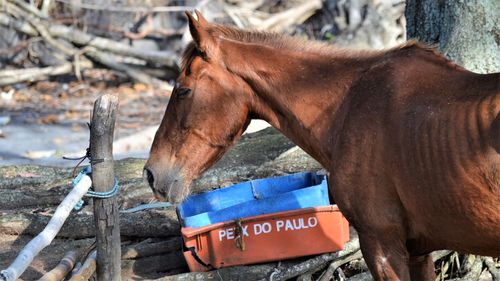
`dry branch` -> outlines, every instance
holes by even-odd
[[[448,250],[438,250],[440,251],[435,251],[431,253],[432,258],[433,262],[437,262],[436,261],[443,258],[448,255],[452,253],[452,251]]]
[[[43,0],[41,10],[42,15],[47,16],[48,16],[50,9],[52,5],[52,0]]]
[[[25,1],[21,0],[9,0],[7,1],[12,2],[14,3],[21,8],[27,12],[31,14],[40,18],[46,18],[49,17],[45,14],[44,14],[34,6],[29,4]]]
[[[137,7],[115,6],[117,5],[109,6],[97,5],[82,3],[63,0],[55,0],[58,2],[66,4],[72,7],[77,8],[92,10],[100,10],[108,12],[126,12],[137,13],[142,12],[149,13],[172,12],[181,12],[193,9],[193,7],[187,6],[166,6],[144,7]]]
[[[43,21],[38,17],[32,15],[22,9],[18,8],[18,6],[7,3],[7,10],[15,15],[24,19],[31,25],[44,40],[48,44],[56,49],[61,51],[67,55],[74,55],[77,51],[77,49],[71,46],[67,46],[63,45],[56,41],[48,31],[46,25],[48,24],[44,21]]]
[[[6,27],[10,27],[13,28],[18,31],[31,36],[36,36],[40,35],[38,33],[27,21],[19,19],[12,18],[12,17],[4,12],[0,12],[0,24]]]
[[[280,32],[284,32],[289,28],[296,24],[301,24],[316,12],[316,10],[321,9],[323,2],[320,0],[312,0],[308,1],[298,1],[295,6],[280,12],[272,14],[256,10],[262,3],[257,2],[252,5],[248,5],[248,3],[239,3],[239,5],[223,5],[223,9],[226,13],[237,26],[241,28],[249,28],[267,31]]]
[[[64,25],[52,24],[47,31],[53,36],[62,38],[79,45],[88,46],[105,51],[111,52],[119,55],[139,58],[149,62],[155,64],[177,68],[177,56],[175,53],[168,51],[159,51],[143,50],[131,47],[128,45],[105,38],[91,35],[80,30],[65,26]]]
[[[136,81],[146,84],[151,85],[159,89],[170,91],[172,90],[172,86],[166,82],[159,80],[140,70],[117,62],[111,55],[97,50],[92,48],[93,49],[89,49],[85,54],[94,60],[103,64],[110,68],[118,71],[123,72]]]
[[[51,66],[40,68],[31,68],[11,70],[0,71],[0,86],[10,85],[12,84],[24,82],[32,82],[44,80],[51,76],[55,76],[69,74],[74,72],[74,65],[71,63],[67,63],[62,65],[56,66]],[[83,61],[80,65],[80,70],[92,68],[92,65],[87,62],[83,63]]]
[[[306,261],[287,268],[286,270],[280,271],[273,276],[273,280],[287,280],[305,273],[309,272],[313,272],[318,270],[325,266],[328,262],[340,260],[347,258],[351,256],[356,255],[359,250],[359,240],[356,238],[346,243],[344,249],[340,251],[333,253],[326,254],[318,256]]]
[[[290,9],[272,16],[265,20],[260,23],[257,27],[260,30],[269,30],[277,32],[282,32],[288,27],[294,24],[303,22],[315,13],[315,11],[322,7],[322,1],[318,0],[310,0]]]
[[[477,281],[482,272],[483,258],[484,257],[479,256],[475,256],[474,262],[472,264],[470,269],[466,275],[461,278],[451,279],[454,281]]]
[[[43,275],[44,276],[37,281],[59,281],[64,280],[65,276],[72,270],[75,264],[76,260],[76,253],[75,251],[71,251],[67,253],[56,267],[47,273]]]
[[[484,260],[484,262],[490,273],[492,274],[493,278],[494,281],[500,281],[500,269],[499,269],[496,267],[494,259],[491,257],[485,257]]]
[[[82,266],[80,268],[69,280],[70,281],[86,281],[90,279],[90,278],[94,273],[96,269],[96,261],[97,253],[94,249],[89,255],[86,259]]]
[[[362,258],[362,254],[360,250],[358,250],[351,255],[347,255],[343,258],[337,260],[331,263],[328,267],[326,271],[324,271],[318,281],[329,281],[332,277],[335,271],[341,266],[354,260]]]

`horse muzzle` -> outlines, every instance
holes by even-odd
[[[178,203],[182,202],[187,194],[185,191],[185,181],[178,171],[178,169],[171,169],[164,173],[158,172],[152,167],[146,164],[143,171],[143,177],[147,182],[151,188],[156,198],[161,201],[167,201],[171,203]]]

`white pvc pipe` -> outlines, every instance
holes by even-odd
[[[5,281],[15,281],[26,269],[31,263],[36,255],[47,246],[50,244],[60,230],[68,216],[77,203],[86,193],[92,184],[91,178],[87,175],[84,175],[79,182],[63,200],[56,210],[53,216],[43,231],[33,239],[25,246],[11,265],[7,269],[0,271],[0,280]]]

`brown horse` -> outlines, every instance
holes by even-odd
[[[182,70],[160,127],[157,131],[145,169],[145,176],[157,197],[179,203],[189,194],[189,183],[224,154],[240,137],[251,119],[264,119],[315,158],[329,171],[331,192],[340,209],[358,232],[364,257],[376,280],[434,280],[434,268],[429,252],[439,249],[450,249],[484,255],[500,256],[500,93],[499,74],[479,75],[468,71],[452,63],[431,49],[413,41],[386,51],[350,51],[274,34],[244,31],[207,22],[197,11],[198,20],[188,13],[190,31],[194,41],[187,48],[183,57]]]

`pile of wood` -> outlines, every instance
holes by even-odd
[[[184,6],[167,6],[171,1],[158,0],[146,3],[132,0],[122,1],[122,6],[116,6],[110,1],[40,0],[36,1],[14,0],[2,0],[0,4],[0,56],[0,86],[45,80],[51,77],[68,76],[81,80],[87,71],[96,68],[107,68],[126,78],[161,89],[172,89],[168,82],[176,78],[179,70],[179,58],[183,48],[190,39],[183,11],[198,8],[208,20],[249,29],[293,34],[310,38],[330,41],[338,45],[360,47],[388,47],[404,40],[403,2],[398,0],[305,0],[277,1],[271,0],[179,1]]]
[[[162,89],[172,89],[167,82],[175,78],[179,70],[178,61],[183,46],[190,40],[182,11],[197,8],[202,9],[208,18],[222,22],[236,23],[239,27],[248,27],[282,32],[291,25],[301,23],[322,6],[321,0],[307,1],[295,1],[287,10],[272,14],[253,10],[265,1],[218,2],[209,4],[202,0],[197,6],[166,6],[162,7],[128,6],[118,7],[110,5],[104,7],[97,5],[83,4],[72,1],[36,1],[29,3],[22,0],[0,0],[0,33],[6,40],[0,43],[0,65],[4,64],[4,70],[0,70],[0,86],[44,80],[52,76],[73,75],[80,80],[85,70],[100,67],[108,68],[125,75],[135,81]],[[100,29],[99,21],[89,23],[89,15],[102,18],[102,13],[122,15],[128,14],[122,17],[134,23],[130,30],[116,28],[116,23]],[[156,40],[171,41],[162,49],[158,45],[145,47],[137,42],[144,41],[148,36]],[[176,23],[167,29],[156,21],[166,18]],[[64,11],[68,9],[72,10],[70,20]],[[166,16],[157,15],[168,12]],[[75,8],[81,12],[75,13]]]
[[[150,188],[143,182],[141,171],[145,161],[140,159],[130,159],[115,162],[116,174],[120,181],[120,227],[122,239],[122,269],[123,281],[138,278],[158,280],[271,280],[300,280],[372,280],[363,260],[356,235],[353,228],[351,240],[342,252],[264,264],[232,267],[204,273],[189,273],[182,254],[182,244],[177,217],[174,207],[127,212],[122,211],[144,203],[152,202]],[[55,208],[68,192],[72,175],[72,168],[56,168],[40,166],[10,166],[0,168],[0,269],[6,268],[24,244],[44,228]],[[266,177],[307,170],[320,170],[321,166],[271,127],[262,131],[245,135],[237,146],[193,184],[194,191],[199,192],[250,179]],[[92,253],[95,231],[92,215],[92,206],[86,205],[82,211],[73,213],[64,225],[56,239],[35,261],[22,278],[26,280],[34,280],[56,266],[66,253],[75,250],[75,264],[82,263],[90,275],[95,267],[95,257]],[[440,280],[454,279],[460,280],[499,280],[498,259],[462,255],[449,251],[441,251],[433,254]]]
[[[13,29],[22,35],[23,40],[18,42],[9,48],[2,50],[4,56],[12,55],[21,50],[28,48],[30,57],[37,57],[39,66],[28,68],[12,69],[0,71],[0,86],[29,81],[43,80],[50,76],[73,74],[79,79],[83,70],[95,67],[98,64],[123,73],[134,80],[161,88],[171,88],[166,82],[149,74],[143,67],[176,69],[177,54],[171,51],[142,50],[114,40],[89,34],[78,28],[55,23],[50,17],[36,7],[20,0],[0,2],[0,25]]]

